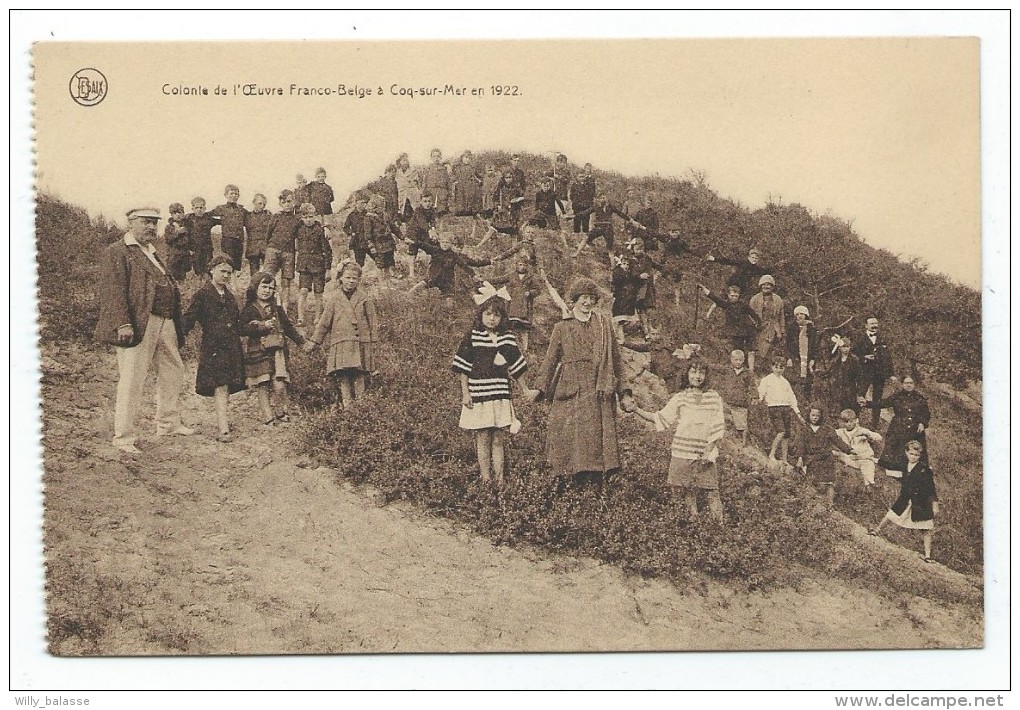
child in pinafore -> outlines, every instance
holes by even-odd
[[[473,327],[461,341],[451,367],[452,371],[460,375],[461,401],[460,428],[474,432],[481,479],[488,483],[493,477],[500,486],[504,481],[504,444],[506,432],[515,433],[519,426],[511,401],[510,380],[519,378],[526,371],[527,363],[510,328],[505,306],[510,299],[505,289],[496,290],[491,284],[483,283],[479,293],[472,295],[479,308]]]
[[[227,415],[228,395],[246,389],[244,354],[241,341],[241,323],[237,301],[228,286],[233,274],[232,264],[226,256],[220,255],[213,258],[209,265],[210,280],[199,289],[184,314],[184,333],[189,332],[197,323],[203,328],[196,384],[197,395],[214,398],[219,430],[218,442],[232,441]]]
[[[377,319],[375,302],[367,293],[359,289],[362,270],[355,262],[344,261],[336,272],[341,287],[327,299],[320,317],[309,340],[316,345],[328,345],[327,358],[327,372],[336,382],[339,390],[338,403],[339,408],[349,407],[364,394],[368,379],[374,368],[374,350],[377,339]]]
[[[246,304],[240,315],[243,332],[247,337],[245,362],[246,386],[256,388],[264,423],[268,426],[279,422],[288,422],[287,405],[287,385],[290,381],[287,339],[293,340],[299,345],[305,345],[305,338],[296,330],[283,308],[276,303],[276,279],[266,272],[257,272],[252,278],[246,293]],[[271,393],[276,393],[279,400],[279,408],[274,411],[271,400]]]
[[[707,364],[693,358],[687,368],[685,388],[673,396],[662,410],[650,412],[628,403],[626,409],[655,424],[657,432],[676,426],[671,446],[671,460],[666,483],[682,493],[690,518],[698,517],[698,491],[706,493],[709,514],[713,519],[722,521],[723,509],[719,492],[718,451],[717,443],[723,436],[725,428],[723,401],[717,392],[709,388]]]
[[[877,536],[887,522],[892,522],[901,527],[922,530],[923,558],[925,562],[932,562],[931,553],[932,532],[934,527],[934,519],[939,513],[939,504],[935,487],[933,472],[927,463],[922,460],[923,446],[918,440],[912,440],[904,447],[907,463],[901,482],[900,493],[885,516],[870,533]]]

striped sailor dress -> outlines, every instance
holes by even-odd
[[[453,359],[452,371],[468,377],[468,388],[472,404],[470,408],[462,406],[459,423],[460,429],[473,430],[509,427],[515,417],[511,401],[510,378],[517,378],[527,370],[527,363],[512,332],[493,333],[483,329],[473,329],[464,336]]]
[[[671,460],[667,478],[667,485],[683,488],[714,490],[719,489],[719,474],[717,465],[718,449],[717,443],[723,436],[725,429],[723,401],[716,391],[689,388],[674,395],[663,409],[655,413],[654,422],[657,431],[665,431],[675,426],[675,433],[671,445]]]

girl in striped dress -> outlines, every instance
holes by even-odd
[[[504,287],[498,291],[486,281],[474,298],[479,307],[473,326],[464,336],[453,359],[452,371],[460,376],[462,406],[459,423],[460,428],[474,431],[481,478],[486,483],[494,477],[498,485],[504,483],[504,444],[507,431],[514,433],[519,426],[511,402],[511,378],[518,379],[527,370],[527,363],[519,348],[506,314],[506,305],[510,298]]]
[[[629,406],[639,417],[654,423],[658,432],[676,426],[671,446],[671,460],[666,482],[682,495],[691,519],[699,516],[698,495],[702,491],[707,499],[708,513],[712,519],[722,521],[723,509],[719,491],[719,475],[716,461],[719,453],[717,443],[723,436],[725,429],[723,401],[717,392],[708,388],[708,369],[706,363],[692,358],[685,375],[685,387],[671,398],[664,408],[657,412],[649,412],[633,405]]]

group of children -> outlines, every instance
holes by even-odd
[[[186,326],[204,328],[197,391],[216,398],[221,439],[230,440],[226,404],[228,393],[255,387],[266,426],[287,420],[288,340],[307,349],[327,347],[327,371],[336,381],[342,407],[361,397],[373,369],[377,332],[375,302],[360,283],[367,257],[371,257],[383,281],[402,278],[395,272],[397,245],[406,243],[411,277],[421,253],[430,258],[423,280],[412,280],[411,291],[434,288],[449,299],[458,289],[460,271],[476,289],[477,318],[457,349],[452,366],[461,381],[461,427],[474,432],[482,479],[503,482],[505,434],[520,425],[510,400],[511,382],[525,374],[535,298],[546,288],[566,314],[568,310],[548,281],[537,276],[536,228],[553,230],[566,242],[564,218],[583,236],[572,256],[602,236],[612,261],[613,319],[621,342],[627,321],[638,323],[646,339],[657,338],[647,316],[655,301],[655,278],[668,256],[693,252],[676,229],[660,232],[658,216],[647,197],[618,208],[597,191],[591,166],[571,177],[563,155],[537,183],[534,208],[527,213],[523,206],[527,183],[517,155],[504,170],[476,170],[469,151],[453,166],[444,165],[437,149],[424,171],[414,171],[403,154],[367,192],[357,193],[342,228],[333,220],[333,195],[320,168],[316,182],[281,191],[277,214],[268,213],[264,195],[254,195],[251,211],[239,206],[237,186],[226,186],[225,203],[206,213],[204,201],[196,197],[189,215],[175,202],[165,236],[168,266],[180,280],[190,271],[209,275],[186,313]],[[812,384],[822,347],[806,306],[798,306],[789,325],[774,276],[755,249],[744,260],[704,255],[706,261],[735,267],[724,298],[699,285],[699,289],[724,316],[723,333],[732,346],[729,365],[715,372],[698,356],[681,365],[681,387],[662,410],[649,413],[627,398],[620,406],[664,429],[675,427],[668,481],[680,491],[691,515],[699,513],[698,492],[706,493],[708,514],[721,520],[723,511],[718,492],[718,444],[729,422],[743,443],[748,443],[748,410],[755,400],[765,404],[773,434],[769,456],[779,462],[794,457],[796,468],[809,474],[832,504],[837,462],[856,468],[867,488],[875,485],[875,449],[882,436],[859,425],[860,377],[848,340],[840,342],[830,391],[840,408],[838,429],[825,424],[826,408],[812,400]],[[910,438],[902,451],[901,495],[878,529],[888,521],[927,528],[938,509],[928,462],[919,468],[913,456],[925,442]],[[442,221],[446,214],[481,219],[488,229],[478,247],[498,233],[517,237],[510,248],[491,257],[472,256],[456,248]],[[231,307],[230,279],[246,257],[252,273],[243,308]],[[339,287],[320,304],[336,253],[330,242],[345,234],[350,258],[335,271]],[[312,335],[305,337],[289,317],[290,286],[298,274],[297,326],[309,322]],[[483,282],[472,270],[510,260],[512,268]],[[617,251],[613,217],[623,218],[628,238]],[[211,229],[220,225],[222,256],[212,257]],[[755,362],[769,363],[770,372],[757,382]],[[925,536],[925,557],[930,559],[930,531]],[[649,255],[663,245],[662,261]],[[744,301],[755,281],[759,292]],[[797,401],[808,402],[806,420]]]

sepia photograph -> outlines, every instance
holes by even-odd
[[[981,39],[971,36],[860,37],[126,42],[38,41],[31,51],[43,591],[42,652],[54,658],[460,654],[553,654],[807,651],[823,666],[827,651],[982,649],[988,634],[982,277]]]

